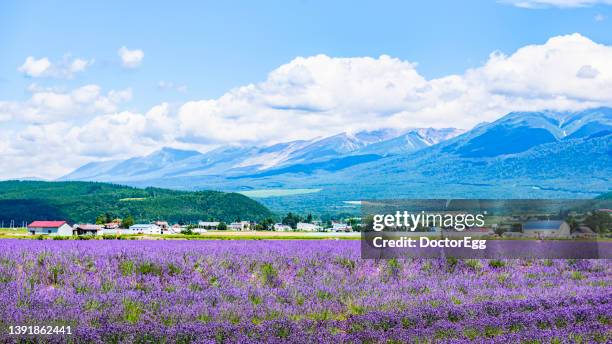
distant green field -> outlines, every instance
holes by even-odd
[[[298,195],[304,194],[308,194],[320,192],[323,189],[262,189],[258,190],[254,190],[238,192],[241,194],[250,197],[257,198],[278,197]]]
[[[25,238],[29,236],[29,235],[26,228],[0,228],[0,238]]]
[[[27,229],[25,228],[0,228],[0,233],[26,233],[27,231]]]

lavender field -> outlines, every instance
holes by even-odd
[[[0,342],[24,342],[37,339],[43,342],[147,343],[270,342],[381,343],[446,342],[567,343],[612,342],[612,268],[607,260],[515,260],[507,261],[438,259],[382,260],[361,260],[358,241],[55,241],[1,240],[0,245]],[[72,336],[9,336],[6,329],[12,325],[71,325]]]

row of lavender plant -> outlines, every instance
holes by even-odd
[[[0,245],[0,328],[5,341],[41,340],[45,342],[98,342],[102,343],[167,342],[195,343],[206,342],[348,342],[352,343],[459,342],[467,341],[516,343],[607,342],[611,341],[610,320],[612,313],[612,268],[607,260],[461,260],[451,259],[361,260],[358,241],[40,241],[1,240]],[[8,336],[6,329],[12,325],[71,325],[73,336]]]

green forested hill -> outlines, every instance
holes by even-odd
[[[612,192],[607,192],[609,193],[605,193],[597,197],[599,199],[612,199]]]
[[[52,182],[30,181],[2,181],[0,185],[0,219],[6,224],[13,219],[17,225],[23,221],[44,220],[66,220],[70,222],[93,222],[99,214],[109,213],[113,217],[126,217],[131,214],[137,222],[145,222],[157,220],[164,220],[172,222],[192,222],[200,220],[216,220],[228,222],[238,220],[258,220],[272,215],[267,208],[253,200],[240,194],[211,191],[187,192],[156,188],[141,189],[112,184],[91,182]]]

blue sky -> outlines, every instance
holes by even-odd
[[[44,161],[45,168],[34,172],[37,177],[56,178],[87,162],[114,159],[147,154],[166,146],[204,151],[223,145],[262,145],[379,128],[452,127],[467,129],[481,122],[495,120],[510,111],[554,109],[563,112],[595,106],[612,106],[612,0],[401,1],[189,1],[154,3],[142,1],[0,1],[0,166],[12,166],[0,171],[0,179],[32,176],[31,164]]]
[[[462,72],[468,68],[480,65],[492,51],[498,50],[509,53],[524,45],[542,43],[552,36],[579,32],[593,40],[608,45],[612,43],[612,8],[604,5],[573,8],[548,7],[541,9],[527,9],[493,1],[253,1],[208,1],[162,2],[152,5],[142,1],[13,1],[0,4],[0,35],[3,39],[0,61],[0,94],[5,98],[26,98],[24,89],[33,81],[16,71],[27,56],[48,57],[54,61],[68,54],[96,61],[86,74],[72,80],[63,80],[60,84],[70,87],[93,82],[107,88],[132,88],[134,97],[130,105],[136,108],[148,107],[163,101],[173,102],[196,98],[216,98],[231,88],[263,80],[270,71],[296,57],[323,54],[336,57],[377,56],[383,54],[418,63],[418,72],[429,78]],[[127,72],[118,66],[117,49],[122,46],[143,50],[145,54],[141,67]],[[161,91],[157,85],[160,80],[187,87],[187,92]],[[57,81],[37,80],[39,84],[58,85]],[[597,21],[596,16],[603,16],[605,20]]]

